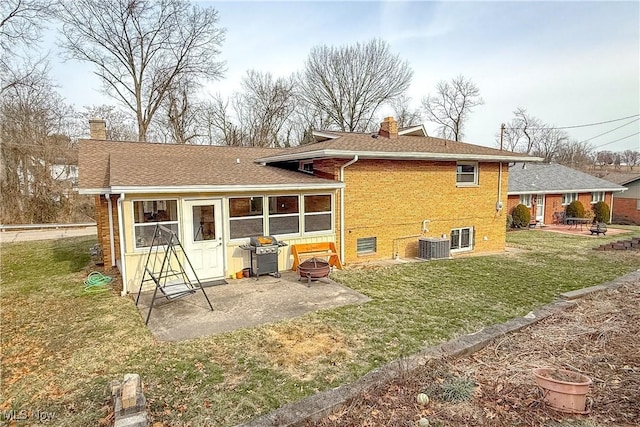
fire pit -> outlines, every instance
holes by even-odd
[[[322,278],[328,277],[330,270],[330,265],[328,261],[318,258],[312,258],[305,261],[300,264],[297,269],[299,276],[299,282],[303,278],[307,278],[307,286],[309,287],[311,282]]]

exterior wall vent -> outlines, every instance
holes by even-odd
[[[440,259],[446,259],[450,258],[450,240],[443,238],[420,238],[418,242],[418,258],[427,260]]]

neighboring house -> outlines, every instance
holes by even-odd
[[[640,225],[640,173],[625,173],[613,172],[605,175],[601,178],[625,187],[629,190],[619,193],[615,193],[613,197],[614,199],[612,213],[613,221],[620,223],[624,223]]]
[[[428,137],[421,126],[398,130],[394,119],[386,118],[378,133],[314,132],[315,143],[283,149],[182,145],[105,141],[104,121],[92,121],[92,139],[80,141],[79,192],[96,196],[98,235],[107,264],[118,265],[123,275],[124,293],[138,290],[154,224],[161,223],[177,231],[201,279],[224,278],[249,265],[249,254],[240,248],[251,236],[272,235],[289,244],[279,254],[279,269],[292,268],[291,245],[297,243],[336,242],[343,263],[417,256],[419,237],[448,237],[452,254],[471,251],[477,253],[503,251],[505,246],[505,215],[502,206],[507,196],[508,162],[541,160],[524,155],[463,143]],[[205,233],[198,233],[199,226],[205,226]]]
[[[626,189],[621,186],[559,164],[552,164],[530,163],[514,163],[509,168],[508,203],[507,207],[509,212],[518,204],[523,204],[531,208],[531,217],[541,224],[552,224],[555,219],[555,214],[565,211],[566,207],[574,200],[579,200],[588,211],[595,202],[603,201],[612,207],[612,193],[620,193]]]

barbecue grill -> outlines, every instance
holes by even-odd
[[[278,265],[278,255],[280,247],[287,246],[286,242],[278,241],[274,236],[260,236],[256,237],[251,237],[248,245],[241,245],[239,248],[250,251],[251,265],[251,276],[259,277],[260,275],[269,274],[275,277],[280,277]]]

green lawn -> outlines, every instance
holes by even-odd
[[[297,319],[181,343],[157,343],[150,334],[131,300],[111,293],[83,294],[82,283],[90,270],[88,249],[94,242],[85,238],[3,245],[1,265],[2,367],[0,415],[11,409],[56,412],[52,425],[79,426],[96,425],[106,413],[106,383],[132,371],[141,374],[153,419],[171,425],[234,425],[308,395],[350,381],[398,357],[414,353],[423,347],[520,315],[553,300],[561,292],[598,284],[639,268],[637,252],[603,252],[591,250],[597,244],[640,234],[640,227],[634,227],[629,234],[597,239],[533,231],[508,233],[508,244],[515,249],[506,254],[342,271],[332,276],[338,281],[373,298],[367,304],[317,312]]]

